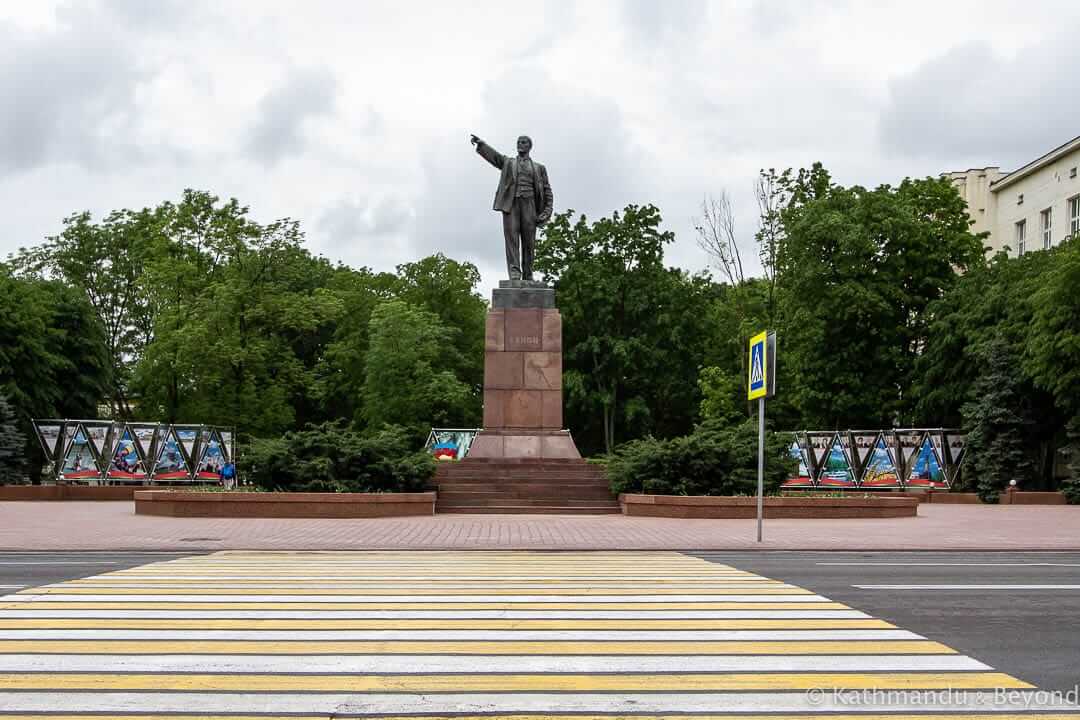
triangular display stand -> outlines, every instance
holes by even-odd
[[[126,424],[118,427],[115,441],[110,449],[106,471],[106,477],[115,480],[141,481],[146,480],[148,476],[146,456],[136,437],[134,430]]]
[[[897,469],[894,454],[886,442],[884,433],[876,438],[864,469],[861,480],[861,486],[868,488],[896,488],[901,486],[900,475]]]
[[[875,449],[879,434],[877,431],[851,431],[852,445],[852,457],[857,476],[862,476]]]
[[[217,431],[204,430],[202,441],[200,442],[201,450],[199,461],[195,466],[195,474],[198,479],[217,481],[221,481],[221,471],[224,465],[228,461],[222,448],[223,444]]]
[[[908,466],[905,483],[907,487],[945,489],[949,488],[949,481],[943,469],[942,461],[938,456],[930,437],[926,436],[923,441],[912,461]]]
[[[153,473],[154,480],[189,480],[191,475],[189,467],[189,462],[174,429],[170,428],[164,434],[158,442],[157,453]]]
[[[64,426],[63,420],[41,420],[33,423],[36,434],[46,459],[54,464],[58,459],[62,442]]]
[[[924,432],[920,430],[903,429],[895,431],[899,450],[894,456],[897,461],[902,477],[907,477],[917,454],[922,446],[925,436]]]
[[[843,447],[839,434],[835,434],[827,455],[823,459],[817,479],[818,487],[829,487],[852,488],[856,486],[856,479],[851,467],[847,454]]]
[[[73,480],[97,478],[101,473],[98,465],[98,461],[85,429],[77,422],[71,429],[71,441],[67,445],[60,471],[65,479]]]
[[[194,458],[198,456],[199,451],[197,446],[199,437],[200,428],[189,426],[184,426],[174,425],[172,429],[177,439],[183,447],[186,458],[191,462]]]
[[[955,481],[959,474],[961,464],[964,458],[966,443],[966,434],[959,432],[944,431],[944,436],[946,464],[948,468],[947,473],[951,481]]]
[[[831,445],[834,438],[834,433],[824,432],[805,432],[806,442],[805,447],[809,464],[809,469],[814,480],[818,482],[823,467],[828,456]]]
[[[783,483],[781,487],[788,488],[810,488],[815,486],[813,477],[809,469],[809,465],[804,445],[800,442],[798,437],[794,436],[789,447],[789,453],[792,459],[796,460],[797,464],[795,474]]]

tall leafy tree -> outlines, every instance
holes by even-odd
[[[395,299],[376,306],[371,315],[369,335],[370,341],[363,394],[363,411],[369,432],[376,432],[386,425],[398,425],[406,428],[416,441],[422,441],[432,426],[459,427],[466,423],[474,425],[477,418],[469,416],[470,387],[459,380],[446,364],[445,347],[453,342],[454,329],[444,325],[434,313]]]
[[[957,273],[982,261],[981,241],[968,231],[969,221],[963,201],[948,181],[937,179],[905,180],[896,188],[886,185],[873,189],[836,186],[820,164],[810,169],[801,171],[788,186],[789,204],[782,212],[784,238],[777,255],[777,293],[785,330],[785,355],[794,372],[793,399],[807,424],[820,427],[888,426],[901,423],[911,404],[910,394],[915,360],[929,339],[929,306],[956,283]]]
[[[664,246],[673,241],[673,234],[660,229],[661,217],[657,207],[630,205],[622,212],[590,223],[583,215],[573,222],[571,210],[558,215],[548,224],[537,250],[536,267],[555,283],[563,320],[564,390],[575,439],[586,451],[600,449],[609,452],[620,439],[649,434],[682,434],[692,427],[700,397],[696,382],[702,351],[705,310],[710,283],[663,266]]]

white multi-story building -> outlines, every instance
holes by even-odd
[[[973,223],[972,231],[977,233],[988,231],[990,235],[985,242],[991,255],[1004,248],[1013,256],[1058,245],[1066,238],[1080,232],[1080,136],[1011,172],[1003,174],[998,166],[946,173],[967,203]]]

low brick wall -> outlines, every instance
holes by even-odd
[[[186,492],[145,490],[136,492],[134,496],[136,514],[178,517],[290,518],[365,518],[433,515],[436,496],[435,492],[417,493],[268,493],[246,492]]]
[[[1007,491],[1000,494],[999,501],[1001,504],[1024,505],[1063,505],[1067,504],[1064,494],[1060,492],[1020,491]]]
[[[0,485],[0,501],[131,501],[136,491],[145,490],[148,486],[120,486],[54,485]]]
[[[1063,505],[1067,504],[1065,497],[1062,492],[1020,491],[1006,491],[999,494],[999,505]],[[912,493],[921,497],[923,502],[934,504],[981,504],[980,498],[974,493],[937,491],[939,492]]]
[[[830,519],[853,518],[883,518],[916,517],[920,499],[910,496],[898,495],[894,497],[836,497],[814,498],[766,497],[764,503],[764,517],[769,518]],[[621,494],[619,499],[624,515],[681,518],[739,519],[756,518],[756,497],[678,496]]]

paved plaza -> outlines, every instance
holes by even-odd
[[[1008,506],[922,505],[917,518],[846,520],[766,520],[765,543],[755,543],[755,521],[651,518],[620,516],[440,515],[429,517],[362,519],[242,519],[174,518],[134,515],[131,502],[0,502],[0,550],[162,550],[279,549],[496,549],[704,550],[719,549],[867,550],[1080,550],[1080,506]]]
[[[6,718],[144,718],[515,717],[658,717],[673,713],[708,718],[750,714],[777,719],[885,712],[895,719],[942,712],[956,718],[1010,718],[1029,711],[1076,720],[1079,707],[1038,692],[1033,685],[940,642],[788,582],[710,560],[672,552],[225,552],[153,562],[26,590],[0,599],[0,715]]]

